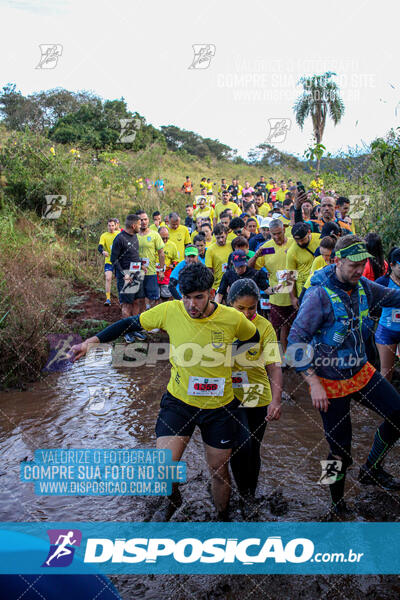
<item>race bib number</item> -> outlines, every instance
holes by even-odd
[[[222,266],[222,272],[225,273],[227,271],[228,265],[229,264],[225,263]]]
[[[189,395],[198,396],[223,396],[225,383],[225,378],[205,378],[190,376],[189,378],[188,393]]]
[[[269,300],[264,298],[261,298],[260,301],[260,305],[261,309],[265,310],[270,309],[271,306]]]
[[[393,309],[392,312],[392,322],[395,323],[400,323],[400,309]]]
[[[141,263],[145,269],[146,268],[149,266],[149,262],[150,262],[149,258],[143,258],[141,259]]]
[[[235,388],[241,388],[245,385],[248,385],[248,375],[246,371],[238,371],[236,372],[232,372],[232,387]]]
[[[140,271],[141,269],[141,263],[139,262],[131,262],[129,268],[129,272],[132,273],[136,273]]]

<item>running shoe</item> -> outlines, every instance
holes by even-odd
[[[125,334],[124,338],[127,343],[133,343],[135,340],[134,334],[126,333],[128,334]]]
[[[129,335],[131,335],[138,340],[143,341],[145,341],[147,338],[146,334],[143,332],[133,332],[133,333]]]
[[[396,479],[389,473],[385,471],[382,467],[378,468],[368,468],[367,465],[363,465],[360,469],[358,479],[361,484],[366,485],[376,485],[382,487],[383,489],[396,491],[400,489],[400,480]]]

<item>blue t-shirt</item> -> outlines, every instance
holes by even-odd
[[[392,331],[396,332],[400,331],[400,308],[384,307],[383,306],[381,316],[379,322],[380,325]],[[400,286],[395,283],[390,277],[387,288],[393,289],[400,290]],[[379,280],[376,282],[379,283]]]

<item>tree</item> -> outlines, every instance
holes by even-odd
[[[331,77],[337,74],[331,72],[327,72],[322,75],[314,75],[310,77],[302,77],[299,82],[303,87],[303,92],[296,101],[293,108],[297,123],[302,130],[307,117],[311,115],[313,127],[313,132],[316,144],[321,144],[325,126],[328,113],[335,126],[340,122],[345,110],[344,104],[339,94],[339,88],[335,82],[331,81]],[[317,160],[317,175],[319,174],[320,164],[320,157]]]
[[[173,125],[162,126],[161,129],[166,141],[168,149],[174,151],[183,150],[190,154],[194,155],[200,158],[211,157],[218,159],[231,159],[233,156],[233,150],[228,146],[216,140],[205,138],[194,132],[182,129]]]

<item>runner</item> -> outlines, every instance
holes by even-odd
[[[264,218],[268,216],[270,209],[270,208],[269,204],[265,202],[265,198],[263,192],[259,191],[255,193],[255,203],[257,207],[257,214]]]
[[[214,216],[214,210],[211,206],[207,206],[206,203],[206,197],[202,196],[198,198],[198,207],[194,210],[193,215],[194,219],[198,220],[196,219],[199,217],[209,217],[211,221],[213,220]]]
[[[158,282],[160,289],[160,295],[161,299],[166,300],[170,299],[172,296],[169,290],[169,286],[170,276],[174,268],[179,261],[178,252],[176,246],[169,238],[168,228],[164,226],[159,228],[159,234],[164,244],[165,266],[165,272],[161,272],[157,273]]]
[[[336,204],[334,198],[327,196],[322,199],[320,206],[320,218],[311,219],[311,231],[314,233],[320,233],[324,224],[328,223],[335,222],[343,229],[350,233],[351,233],[351,226],[347,223],[335,217],[335,208]],[[295,215],[295,222],[300,222],[304,220],[302,214],[301,206],[302,202],[306,201],[306,195],[297,192],[294,199]]]
[[[113,242],[119,232],[117,229],[116,223],[114,219],[109,219],[107,223],[107,231],[102,234],[99,241],[98,249],[99,253],[103,256],[105,261],[104,267],[105,277],[105,287],[106,299],[104,303],[105,306],[111,306],[111,288],[113,268],[111,261],[111,250]]]
[[[245,184],[242,191],[242,195],[245,196],[246,196],[247,193],[253,194],[255,191],[255,189],[251,186],[250,185],[248,181],[245,181]]]
[[[376,345],[379,353],[380,363],[380,373],[389,381],[391,381],[394,367],[397,347],[400,342],[400,304],[395,308],[383,308],[379,321],[375,336]],[[386,288],[393,289],[400,291],[400,248],[394,248],[389,255],[389,269],[388,274],[377,279],[375,283],[385,286]]]
[[[186,176],[186,179],[182,186],[181,191],[184,192],[188,200],[190,200],[193,189],[192,183],[189,176]]]
[[[260,176],[260,180],[256,183],[254,187],[256,191],[261,192],[262,195],[265,201],[267,197],[267,184],[265,180],[265,179],[264,175]]]
[[[165,226],[165,224],[162,220],[162,217],[160,211],[154,211],[152,214],[153,223],[150,225],[150,229],[156,232],[158,232],[161,226]]]
[[[353,221],[349,215],[350,207],[350,201],[347,197],[341,196],[336,199],[336,205],[337,217],[341,220],[349,224],[351,229],[351,233],[355,234],[355,227]]]
[[[222,190],[222,200],[216,204],[214,214],[214,227],[219,222],[221,213],[225,211],[227,208],[231,208],[233,215],[238,216],[240,215],[240,209],[236,203],[230,200],[231,196],[227,190]]]
[[[234,412],[239,403],[234,398],[231,378],[232,368],[224,355],[231,352],[233,357],[248,349],[250,344],[257,344],[260,336],[255,326],[237,310],[216,304],[213,299],[213,275],[202,263],[187,266],[180,274],[179,281],[184,300],[163,303],[135,317],[117,322],[98,334],[71,349],[71,355],[75,361],[87,353],[90,344],[105,343],[117,339],[123,332],[133,332],[157,328],[165,330],[170,337],[171,351],[171,376],[166,392],[162,397],[160,410],[156,425],[157,449],[171,449],[174,462],[180,460],[196,426],[200,427],[211,477],[211,488],[218,519],[228,520],[228,507],[231,488],[228,465],[234,443],[236,424]],[[177,484],[173,484],[173,493],[152,518],[153,521],[168,520],[183,501]],[[179,353],[180,346],[186,348],[193,343],[193,352],[198,352],[199,361],[191,367]],[[209,356],[212,348],[213,361],[202,360],[202,356]],[[208,383],[210,379],[215,387],[210,395]],[[215,354],[223,360],[215,367]]]
[[[283,181],[281,182],[281,186],[280,188],[276,194],[276,200],[281,202],[284,203],[286,196],[289,191],[285,182]]]
[[[205,266],[206,265],[214,275],[214,289],[217,290],[220,284],[223,274],[226,270],[229,256],[231,252],[231,248],[230,244],[227,244],[227,233],[228,231],[226,227],[220,223],[214,229],[214,234],[216,243],[211,245],[207,250]]]
[[[259,227],[260,233],[252,237],[249,241],[249,249],[255,252],[261,246],[267,241],[271,240],[271,236],[269,231],[269,227],[272,220],[270,217],[266,217],[261,220]]]
[[[288,360],[293,363],[309,384],[313,406],[320,411],[327,441],[330,447],[328,461],[339,460],[342,464],[337,480],[329,485],[332,502],[331,513],[344,514],[347,509],[344,499],[345,478],[348,467],[352,464],[350,404],[353,399],[385,418],[377,430],[371,450],[366,462],[360,469],[359,480],[362,484],[378,485],[388,490],[400,490],[400,483],[382,468],[382,461],[400,436],[400,396],[387,380],[368,363],[365,348],[365,341],[369,336],[371,323],[367,312],[377,306],[397,308],[400,304],[400,292],[384,287],[361,277],[369,254],[362,238],[349,234],[339,239],[335,247],[335,264],[316,272],[312,279],[290,333],[287,354]],[[294,362],[293,356],[303,346],[301,364]]]
[[[147,307],[150,307],[157,303],[160,298],[160,290],[157,277],[157,273],[164,273],[165,265],[164,244],[158,232],[152,231],[149,227],[149,219],[145,211],[139,210],[137,213],[140,219],[140,229],[138,235],[140,260],[145,266],[147,270],[144,279],[144,289],[145,299],[141,300],[140,313]]]
[[[201,233],[204,233],[205,237],[205,243],[207,249],[210,245],[214,243],[212,237],[212,231],[211,224],[207,222],[203,222],[201,226]]]
[[[179,287],[179,274],[187,265],[194,264],[199,262],[199,253],[197,248],[193,245],[188,245],[185,249],[185,253],[184,260],[179,262],[175,267],[172,272],[170,278],[169,286],[169,290],[171,294],[175,300],[181,300],[182,296]]]
[[[158,175],[158,177],[156,180],[154,184],[155,188],[160,195],[163,196],[164,196],[165,192],[164,185],[164,179],[159,176],[161,175]]]
[[[139,314],[139,302],[144,296],[144,292],[143,283],[145,271],[141,264],[139,252],[139,245],[137,234],[140,228],[140,220],[138,215],[127,215],[125,225],[125,229],[116,236],[113,243],[111,253],[111,261],[116,274],[119,299],[121,306],[122,317],[125,318]],[[127,342],[133,341],[132,335],[128,334],[125,338]],[[146,339],[139,332],[140,339]]]
[[[178,250],[179,256],[181,260],[184,255],[184,250],[185,246],[191,242],[190,236],[187,227],[180,224],[180,218],[179,214],[175,212],[171,212],[169,215],[169,224],[168,228],[170,240],[174,242]]]
[[[206,252],[207,248],[206,247],[205,234],[201,233],[199,233],[199,234],[195,236],[193,242],[198,251],[198,253],[199,261],[205,264],[205,260]]]
[[[293,290],[292,301],[292,305],[296,310],[299,305],[298,299],[310,273],[311,267],[315,256],[315,252],[320,243],[320,234],[311,232],[309,225],[305,223],[295,223],[292,229],[292,236],[295,242],[288,250],[286,260],[286,269],[290,271],[295,271],[297,274],[296,286]]]
[[[239,423],[239,429],[230,461],[233,475],[239,491],[242,511],[247,518],[254,518],[257,514],[257,505],[254,500],[261,464],[260,449],[267,422],[280,419],[281,411],[282,375],[280,364],[280,355],[275,332],[269,321],[256,313],[260,295],[256,283],[250,279],[241,279],[232,284],[228,296],[228,303],[242,313],[255,325],[260,335],[260,340],[255,353],[254,349],[244,355],[239,356],[235,362],[232,375],[235,398],[241,403],[236,413]]]
[[[294,240],[285,236],[283,223],[276,218],[270,222],[270,231],[271,239],[258,249],[254,256],[249,261],[249,266],[258,269],[265,267],[268,273],[270,285],[273,292],[270,297],[271,310],[270,311],[270,319],[284,352],[286,348],[288,333],[295,316],[295,312],[292,306],[290,295],[287,291],[279,292],[279,289],[283,289],[283,285],[280,272],[286,273],[286,254]]]
[[[190,234],[191,233],[193,232],[194,228],[195,221],[193,217],[194,211],[193,205],[189,204],[187,204],[185,208],[186,214],[185,221],[185,225],[188,229]]]
[[[263,270],[257,270],[248,266],[246,252],[241,249],[236,249],[231,253],[232,267],[223,274],[215,299],[216,303],[220,303],[226,300],[228,293],[231,287],[236,281],[244,279],[253,280],[259,290],[264,291],[268,288],[268,280],[267,273]]]

